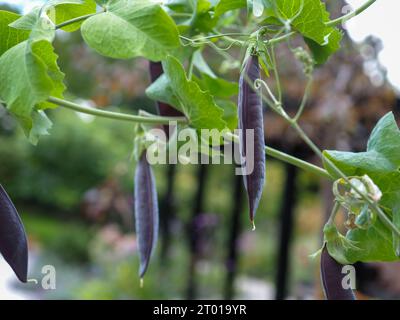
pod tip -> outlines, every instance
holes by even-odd
[[[255,231],[256,229],[256,227],[253,219],[252,221],[251,219],[252,231]]]
[[[140,288],[143,288],[144,286],[144,282],[143,278],[140,278]]]

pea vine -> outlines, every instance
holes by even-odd
[[[19,122],[30,142],[37,145],[40,136],[48,134],[52,124],[45,110],[60,107],[95,116],[134,123],[135,138],[134,157],[137,161],[135,180],[135,211],[141,263],[140,278],[144,276],[157,241],[158,219],[158,208],[154,177],[144,152],[148,145],[146,133],[155,126],[175,123],[177,132],[188,127],[194,130],[213,129],[228,131],[227,139],[241,145],[241,155],[245,156],[243,136],[235,134],[234,129],[255,129],[255,150],[256,170],[244,178],[249,201],[250,219],[253,223],[264,183],[265,171],[265,154],[334,182],[335,201],[330,218],[325,225],[321,261],[323,280],[327,297],[350,298],[354,296],[332,288],[331,276],[339,264],[348,264],[360,261],[396,261],[400,255],[400,132],[392,113],[387,114],[378,122],[369,139],[367,150],[361,153],[321,150],[310,138],[299,124],[310,94],[315,67],[324,64],[340,47],[343,34],[338,26],[368,9],[377,0],[369,0],[349,14],[332,19],[323,2],[316,0],[211,1],[207,0],[167,1],[162,4],[147,0],[49,0],[46,4],[23,16],[7,11],[0,11],[0,101]],[[85,43],[98,54],[115,59],[129,59],[143,57],[149,60],[152,82],[146,91],[147,96],[158,103],[158,115],[141,112],[136,115],[85,107],[64,99],[64,75],[57,63],[58,57],[52,45],[58,30],[69,32],[80,31]],[[267,106],[285,120],[322,161],[322,168],[265,145],[263,127],[263,106]],[[303,98],[294,116],[289,115],[283,101],[283,87],[280,80],[279,64],[275,51],[278,46],[287,46],[293,55],[302,65],[306,83]],[[203,55],[205,48],[213,50],[224,60],[226,70],[235,70],[240,76],[239,84],[227,81],[209,66]],[[348,232],[343,236],[336,227],[335,218],[341,207],[346,211]],[[243,49],[243,56],[240,62],[229,53],[234,48]],[[1,253],[9,253],[12,242],[0,242]],[[9,264],[25,264],[27,259],[20,259]],[[15,215],[15,211],[8,208],[4,214]],[[0,227],[0,239],[7,230]],[[239,104],[231,102],[238,94]],[[12,201],[4,196],[4,204]],[[13,269],[27,271],[22,266]],[[270,86],[270,79],[274,80],[274,87]],[[16,236],[23,234],[20,228]]]

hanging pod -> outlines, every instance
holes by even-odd
[[[247,192],[249,204],[249,213],[251,222],[254,223],[254,219],[262,193],[265,181],[265,154],[264,129],[262,103],[261,97],[254,87],[255,80],[260,79],[260,68],[257,55],[251,55],[245,63],[239,82],[238,116],[239,120],[240,138],[240,152],[242,161],[244,184]],[[247,130],[253,130],[253,135],[248,136],[246,133]],[[250,144],[246,138],[253,139],[254,143]],[[254,148],[249,148],[253,144]]]
[[[144,151],[141,155],[136,167],[134,186],[134,199],[136,230],[139,251],[140,261],[139,275],[142,280],[148,266],[151,256],[155,249],[158,237],[159,219],[159,215],[157,195],[154,176],[150,165],[146,157],[146,152]]]
[[[27,240],[24,227],[15,207],[3,187],[0,184],[0,251],[4,258],[11,267],[20,281],[23,282],[27,282],[28,257]]]
[[[343,279],[346,276],[342,272],[343,265],[339,264],[335,259],[331,257],[325,245],[324,246],[321,255],[321,279],[325,296],[327,300],[355,300],[355,296],[351,288],[344,288]]]

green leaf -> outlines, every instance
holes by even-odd
[[[96,11],[96,2],[93,0],[86,0],[82,1],[78,0],[54,0],[47,3],[47,8],[52,6],[56,9],[54,11],[50,11],[49,15],[52,20],[55,24],[59,24],[72,19],[83,16],[95,13]],[[84,21],[80,21],[67,26],[60,29],[68,32],[72,32],[78,30]]]
[[[19,117],[29,119],[34,106],[47,98],[47,93],[53,89],[51,81],[46,72],[46,65],[38,56],[30,52],[30,45],[28,41],[24,41],[6,52],[0,59],[0,95],[5,101],[9,110]]]
[[[216,76],[215,74],[204,59],[203,54],[202,56],[201,51],[197,50],[199,51],[195,51],[193,55],[193,64],[199,71],[208,75],[211,77],[216,78]]]
[[[277,0],[273,6],[274,17],[287,21],[291,21],[291,26],[298,31],[304,36],[315,41],[316,42],[321,45],[325,42],[326,31],[327,27],[325,25],[326,17],[327,13],[324,6],[320,0],[289,1],[286,0]]]
[[[55,26],[48,16],[44,14],[40,14],[40,8],[34,8],[31,12],[24,16],[13,22],[10,26],[17,29],[26,30],[30,30],[29,39],[31,43],[38,41],[45,40],[49,42],[53,42],[55,35]]]
[[[329,36],[329,42],[325,45],[322,46],[310,39],[306,38],[303,38],[310,49],[313,57],[317,65],[324,64],[328,60],[330,56],[336,52],[340,47],[340,43],[343,36],[341,32],[335,29]]]
[[[211,32],[216,25],[217,19],[212,18],[211,11],[212,6],[209,0],[194,0],[195,5],[195,9],[190,24],[195,33],[206,32]]]
[[[226,123],[222,118],[223,114],[223,110],[217,106],[212,96],[207,92],[202,91],[196,82],[187,79],[183,66],[177,59],[169,55],[163,63],[163,67],[165,74],[168,79],[174,94],[178,99],[180,103],[180,108],[189,120],[192,126],[198,129],[217,129],[221,130],[226,127]]]
[[[227,12],[230,11],[238,9],[246,8],[247,4],[247,1],[245,0],[221,0],[217,5],[215,8],[215,16],[218,17]]]
[[[31,29],[28,39],[9,49],[0,58],[0,95],[5,102],[9,110],[19,121],[30,141],[35,144],[37,143],[38,135],[46,133],[51,126],[49,121],[46,121],[45,115],[37,109],[43,109],[55,106],[45,101],[51,96],[55,96],[61,98],[65,88],[63,82],[64,75],[60,70],[57,64],[57,56],[54,52],[51,42],[55,35],[55,26],[46,15],[39,15],[39,10],[36,9],[27,15],[13,22],[12,26],[24,29]]]
[[[159,78],[150,85],[146,90],[146,94],[150,99],[168,104],[180,111],[183,112],[179,101],[171,87],[168,77],[163,73]]]
[[[153,61],[158,61],[164,59],[169,51],[180,46],[177,27],[174,22],[158,4],[149,0],[137,1],[119,0],[111,0],[108,6],[107,12],[96,15],[86,20],[81,27],[83,37],[86,43],[95,50],[102,55],[114,58],[126,59],[138,56],[143,56]]]
[[[194,79],[199,85],[202,90],[207,91],[214,97],[223,98],[231,98],[238,94],[239,88],[237,83],[228,81],[222,78],[212,77],[206,74],[202,74],[201,79],[195,78]]]
[[[223,108],[223,114],[222,119],[227,123],[227,127],[232,130],[237,127],[237,108],[236,104],[228,100],[222,98],[230,98],[238,94],[238,85],[235,83],[227,81],[221,78],[212,78],[205,74],[203,74],[201,79],[194,77],[192,78],[204,92],[210,93],[213,97],[217,98],[216,103],[217,106]],[[170,84],[170,81],[166,74],[163,74],[146,89],[146,95],[153,100],[163,102],[168,104],[180,111],[184,112],[179,99],[175,94]]]
[[[61,97],[64,87],[62,83],[63,75],[56,65],[56,61],[57,57],[53,50],[51,44],[44,40],[32,43],[25,41],[7,51],[0,59],[0,95],[5,101],[9,110],[20,119],[23,119],[24,123],[31,121],[31,114],[35,106],[41,104],[41,107],[46,107],[43,103],[49,96],[54,95]]]
[[[227,100],[217,99],[216,101],[217,105],[223,109],[224,110],[223,119],[227,124],[227,128],[231,130],[233,130],[237,128],[238,123],[238,119],[237,104],[232,102],[233,101]]]
[[[26,30],[32,30],[35,26],[39,18],[40,10],[40,8],[35,8],[27,14],[22,16],[18,19],[12,23],[11,22],[10,27],[17,29]]]
[[[63,82],[64,78],[64,74],[60,69],[57,63],[58,56],[54,52],[52,45],[46,41],[40,41],[42,42],[35,43],[34,52],[38,52],[38,54],[47,67],[47,74],[51,79],[53,84],[53,88],[50,93],[51,96],[59,98],[63,98],[63,94],[66,88]],[[58,107],[54,104],[50,103],[45,100],[37,105],[38,109],[42,109],[53,108]]]
[[[18,30],[8,26],[13,22],[20,18],[20,15],[11,12],[5,11],[0,11],[0,56],[9,49],[21,42],[26,40],[29,36],[29,32],[24,30]]]
[[[320,64],[326,61],[330,55],[334,53],[339,47],[342,36],[338,29],[326,25],[326,22],[330,21],[329,14],[326,9],[324,3],[319,0],[289,1],[285,0],[278,0],[274,2],[267,1],[266,5],[267,11],[273,19],[274,18],[289,21],[292,28],[296,30],[303,35],[312,52],[317,63]]]
[[[39,110],[33,110],[31,117],[33,119],[30,121],[19,121],[25,133],[28,137],[28,139],[33,145],[37,145],[40,136],[45,135],[49,135],[48,130],[52,128],[52,123],[43,111]]]
[[[36,24],[40,15],[43,18],[47,17],[54,24],[59,24],[66,21],[82,16],[94,13],[96,12],[96,4],[94,0],[50,0],[44,4],[42,8],[35,8],[25,16],[21,17],[18,21],[14,22],[11,26],[18,29],[32,30]],[[80,26],[84,22],[80,21],[62,28],[62,30],[70,32],[76,31]]]
[[[223,119],[227,124],[227,129],[233,130],[237,128],[238,119],[237,114],[237,104],[227,99],[237,96],[239,90],[238,83],[230,82],[222,78],[212,77],[206,74],[202,74],[200,79],[196,77],[193,77],[193,80],[199,85],[202,90],[211,94],[215,98],[216,104],[224,110]]]
[[[195,5],[194,1],[178,0],[171,0],[167,2],[166,1],[165,6],[166,6],[168,11],[167,12],[171,14],[171,15],[176,13],[180,14],[178,16],[174,15],[174,20],[178,26],[179,30],[182,32],[186,31],[189,27],[194,16],[195,6]],[[181,14],[185,14],[182,17]]]
[[[379,204],[398,227],[400,227],[400,151],[400,131],[396,123],[393,113],[389,113],[380,120],[371,134],[368,142],[367,151],[358,153],[333,151],[324,151],[324,156],[329,159],[341,170],[348,176],[360,176],[367,174],[379,188],[383,194]],[[382,224],[379,218],[367,230],[355,229],[348,232],[346,238],[357,243],[357,247],[361,249],[360,251],[348,250],[347,257],[350,262],[361,261],[393,261],[398,259],[394,251],[398,249],[399,239],[393,238],[388,228]],[[334,172],[325,161],[325,167],[331,175],[335,176]]]

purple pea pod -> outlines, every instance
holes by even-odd
[[[157,102],[157,109],[158,113],[160,116],[171,117],[176,117],[183,116],[183,114],[168,104],[161,102]],[[150,61],[149,67],[150,71],[150,77],[152,82],[154,82],[163,74],[163,70],[162,63],[160,62],[154,62]],[[169,135],[169,129],[168,125],[164,125],[163,128],[168,138]]]
[[[159,217],[157,194],[154,175],[146,157],[146,152],[143,152],[137,165],[135,175],[134,198],[135,210],[136,232],[138,240],[138,244],[140,259],[140,264],[139,275],[142,280],[148,267],[151,256],[155,249],[158,237]]]
[[[257,56],[251,55],[246,62],[239,81],[239,89],[238,112],[240,135],[240,152],[242,161],[244,184],[247,192],[249,204],[249,213],[251,222],[254,223],[254,219],[262,193],[265,181],[265,153],[264,130],[262,101],[261,97],[254,87],[255,80],[260,79],[260,68]],[[253,130],[253,135],[248,135],[246,130]],[[254,139],[254,143],[249,143],[248,138]]]
[[[15,207],[3,187],[0,184],[0,251],[4,258],[11,267],[20,281],[25,283],[27,280],[28,258],[27,240],[24,227]]]
[[[345,289],[342,284],[343,277],[342,270],[343,265],[339,264],[335,259],[331,257],[325,245],[322,250],[321,257],[321,279],[325,296],[327,300],[355,300],[355,296],[352,289]]]

